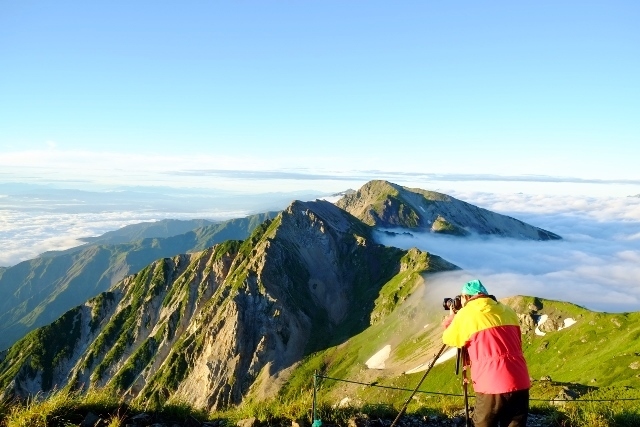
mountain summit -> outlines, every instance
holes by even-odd
[[[540,240],[553,240],[562,239],[557,234],[525,223],[514,218],[487,210],[438,192],[406,187],[380,180],[375,180],[367,183],[355,193],[348,194],[338,200],[337,205],[369,225],[385,228],[408,228],[426,230],[436,233],[463,236],[474,234],[487,236],[491,235],[514,238]]]

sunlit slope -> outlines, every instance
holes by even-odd
[[[112,231],[107,232],[99,236],[91,237],[80,239],[84,244],[64,250],[43,252],[39,257],[46,257],[62,255],[80,251],[91,245],[114,245],[133,242],[149,238],[165,238],[187,233],[197,228],[219,224],[219,221],[215,222],[202,219],[186,220],[162,219],[164,220],[143,222],[128,225]]]
[[[35,328],[52,322],[67,310],[108,289],[129,274],[134,274],[156,259],[173,256],[178,254],[202,250],[215,244],[230,239],[244,239],[264,220],[276,216],[274,211],[197,228],[186,233],[163,238],[148,238],[120,244],[90,244],[58,253],[51,252],[44,256],[29,260],[0,271],[0,349],[4,349]],[[149,228],[145,226],[130,226],[128,230],[118,233],[105,235],[101,242],[111,241],[114,235],[120,238],[141,236],[155,231],[164,233],[170,231],[161,226]]]
[[[575,382],[596,387],[619,386],[628,386],[640,389],[640,312],[614,314],[593,312],[567,302],[558,302],[535,298],[522,298],[532,307],[541,307],[531,314],[540,321],[544,315],[548,316],[545,322],[538,325],[537,331],[546,335],[538,335],[535,327],[528,330],[524,340],[525,355],[530,366],[530,374],[535,380],[549,375],[552,380],[560,382]],[[573,319],[576,323],[563,329],[566,319]]]
[[[405,187],[379,179],[367,183],[356,192],[346,195],[337,202],[338,206],[370,225],[385,228],[400,227],[464,237],[471,234],[496,236],[536,240],[556,240],[562,238],[556,234],[523,222],[514,218],[484,209],[442,193],[421,189]]]
[[[518,296],[502,300],[518,311],[523,333],[523,346],[533,384],[531,397],[545,399],[559,398],[566,389],[575,391],[577,395],[603,387],[633,388],[640,390],[640,312],[616,314],[594,312],[570,303],[525,296]],[[394,387],[412,390],[422,378],[425,369],[442,345],[440,338],[442,331],[440,323],[446,312],[437,310],[439,301],[428,299],[429,275],[425,275],[426,280],[414,289],[411,296],[400,302],[388,316],[342,344],[314,354],[303,362],[294,376],[310,378],[316,370],[323,376],[366,384],[372,383],[390,388],[380,388],[322,378],[322,397],[334,402],[349,398],[355,403],[402,403],[409,393],[405,390],[393,390]],[[420,394],[416,399],[438,398],[438,393],[451,394],[462,394],[461,373],[455,374],[455,349],[446,349],[447,357],[442,357],[427,376],[420,389],[437,394]],[[366,363],[385,355],[385,347],[390,347],[383,364],[372,370]],[[298,378],[293,385],[304,382],[304,378]],[[468,392],[474,393],[471,385]]]
[[[11,347],[0,358],[0,383],[5,396],[27,396],[66,387],[84,390],[107,387],[140,402],[160,403],[172,398],[183,399],[199,407],[220,408],[241,402],[248,397],[266,398],[273,395],[295,366],[310,353],[339,345],[387,317],[399,301],[406,300],[425,272],[457,270],[455,266],[436,256],[414,249],[407,251],[377,244],[372,238],[372,228],[327,201],[301,202],[296,201],[274,219],[263,222],[245,241],[227,241],[201,252],[161,259],[125,279],[109,291],[68,312],[54,323],[34,331]]]

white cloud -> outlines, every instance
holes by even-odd
[[[52,250],[63,250],[82,244],[80,238],[95,236],[130,224],[160,219],[160,215],[141,212],[128,212],[78,213],[73,214],[20,212],[15,210],[0,210],[0,244],[4,248],[0,253],[0,266],[10,266],[22,261],[33,258],[44,252]],[[167,213],[172,216],[176,214]]]
[[[0,245],[3,249],[0,253],[0,266],[11,266],[28,259],[34,258],[44,252],[54,250],[64,250],[82,244],[81,238],[97,236],[131,224],[168,219],[190,219],[199,218],[221,220],[249,215],[248,211],[223,211],[219,210],[201,211],[178,211],[155,209],[128,210],[122,206],[115,205],[109,210],[98,210],[94,212],[71,212],[76,207],[68,205],[69,212],[60,212],[65,206],[57,205],[55,210],[49,211],[45,208],[46,202],[37,207],[27,206],[23,209],[0,207]]]
[[[456,295],[465,281],[477,275],[497,296],[522,294],[569,301],[597,310],[610,311],[640,311],[640,198],[627,198],[490,193],[469,191],[450,193],[456,198],[516,218],[559,234],[563,237],[562,241],[535,242],[510,239],[459,239],[428,234],[383,238],[384,243],[404,247],[415,246],[441,256],[466,270],[456,276],[446,275],[439,279],[435,310],[439,310],[442,298]],[[231,199],[221,202],[199,198],[202,194],[195,195],[183,194],[179,199],[164,197],[157,204],[148,193],[138,202],[122,197],[117,204],[96,193],[86,193],[86,202],[50,197],[27,199],[4,197],[0,205],[0,265],[8,266],[36,256],[44,251],[64,249],[76,245],[79,238],[97,235],[132,223],[169,218],[183,219],[194,218],[223,219],[249,214],[236,205],[233,212],[224,210]],[[74,193],[68,196],[76,200],[80,196]],[[241,197],[243,204],[249,200]]]
[[[46,142],[47,149],[39,149],[5,152],[0,156],[0,168],[14,181],[45,183],[60,181],[76,182],[76,186],[81,184],[97,186],[142,185],[205,188],[230,189],[241,193],[304,190],[320,188],[334,193],[350,187],[350,182],[357,182],[360,186],[369,179],[370,174],[363,178],[360,173],[353,174],[344,160],[339,161],[335,155],[298,158],[284,155],[276,157],[264,158],[245,153],[236,156],[202,153],[196,155],[181,153],[179,149],[174,152],[147,152],[141,153],[59,149],[55,143]],[[342,163],[342,169],[338,168],[338,163]]]
[[[209,190],[135,187],[122,191],[93,192],[53,188],[49,186],[7,185],[1,186],[9,195],[0,199],[0,260],[0,266],[10,266],[51,250],[62,250],[82,244],[79,239],[103,234],[130,224],[165,219],[198,219],[223,220],[242,217],[256,213],[283,209],[296,198],[307,200],[314,198],[307,194],[280,193],[256,194],[245,196]]]
[[[276,191],[316,190],[332,193],[359,187],[371,179],[383,179],[402,185],[447,193],[458,192],[475,193],[479,187],[488,192],[508,194],[522,192],[533,194],[579,194],[627,196],[640,193],[640,179],[587,179],[576,177],[444,173],[424,172],[424,165],[407,163],[405,159],[394,161],[391,157],[359,158],[357,162],[339,152],[316,152],[304,153],[295,151],[277,152],[268,157],[243,152],[236,155],[213,154],[206,152],[191,154],[182,152],[177,145],[174,150],[159,150],[150,152],[73,150],[60,148],[57,142],[47,141],[47,148],[4,152],[0,153],[0,167],[6,180],[13,182],[49,183],[54,182],[72,182],[94,190],[97,186],[142,185],[225,189],[244,193]],[[531,202],[535,211],[536,198],[532,195]]]
[[[458,293],[464,281],[473,276],[482,280],[491,292],[501,297],[519,294],[569,301],[598,311],[640,311],[640,241],[628,237],[640,234],[640,204],[637,199],[596,199],[547,197],[543,198],[524,195],[514,195],[506,199],[502,196],[483,194],[474,200],[482,199],[480,205],[515,217],[560,234],[564,240],[542,242],[495,238],[462,239],[425,233],[413,233],[413,237],[400,234],[394,237],[380,236],[380,242],[404,248],[416,247],[441,256],[463,268],[467,276],[460,277],[454,292]]]

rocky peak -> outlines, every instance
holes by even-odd
[[[467,236],[471,234],[507,237],[538,240],[553,240],[562,238],[551,232],[525,223],[517,219],[481,208],[441,193],[405,187],[385,181],[370,181],[354,194],[346,195],[335,204],[350,213],[365,223],[375,227],[388,228],[408,228],[457,236]]]

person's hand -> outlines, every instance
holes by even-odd
[[[455,313],[456,312],[452,312],[449,316],[445,317],[442,322],[442,327],[445,329],[447,329],[453,320]]]

